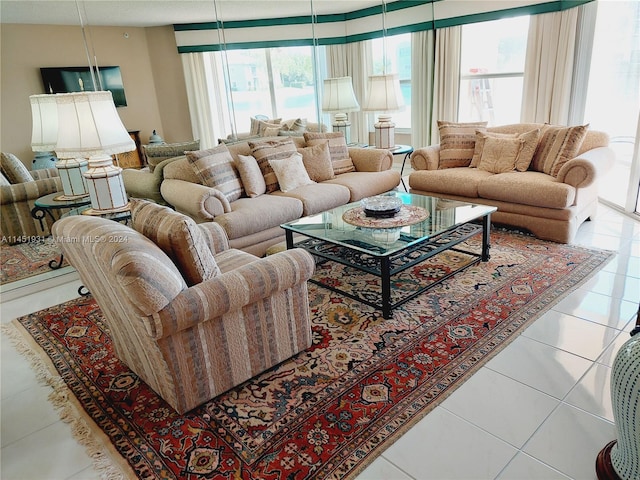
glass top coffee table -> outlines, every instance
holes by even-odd
[[[388,192],[403,200],[399,214],[387,218],[367,217],[358,201],[319,214],[306,217],[281,225],[285,229],[287,248],[302,248],[310,252],[320,261],[333,261],[373,275],[379,279],[379,291],[376,299],[350,292],[314,278],[312,282],[381,310],[384,318],[390,318],[393,309],[438,284],[467,267],[489,259],[491,214],[496,211],[495,207],[461,202],[438,198],[399,192]],[[394,276],[445,251],[461,252],[469,257],[469,261],[432,281],[426,283],[418,282],[415,289],[399,298],[392,296],[391,284]],[[459,244],[478,234],[482,234],[482,246],[480,252],[459,249]]]

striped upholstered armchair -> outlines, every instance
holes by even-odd
[[[178,412],[182,414],[309,347],[312,342],[307,283],[315,268],[313,257],[302,249],[293,249],[263,258],[230,248],[223,229],[213,222],[198,225],[191,219],[168,208],[150,202],[133,200],[132,228],[103,218],[86,216],[71,216],[57,221],[53,227],[54,238],[61,239],[60,247],[100,306],[110,330],[116,355]]]
[[[28,171],[19,159],[12,154],[3,152],[1,156],[0,191],[0,235],[7,243],[12,244],[38,236],[48,236],[53,220],[47,217],[43,218],[42,227],[40,221],[30,215],[35,202],[39,197],[60,191],[62,192],[62,184],[56,168]],[[59,216],[59,210],[54,210],[51,215]]]

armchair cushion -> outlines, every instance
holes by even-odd
[[[166,144],[154,145],[144,145],[143,148],[149,167],[152,172],[159,163],[169,158],[185,155],[185,151],[194,151],[200,149],[200,141],[197,140],[192,141]]]
[[[34,179],[24,164],[13,154],[1,152],[0,169],[3,174],[11,184],[23,183],[33,181]]]
[[[233,157],[225,144],[220,144],[211,149],[197,151],[187,152],[187,158],[190,164],[203,185],[214,188],[222,192],[230,203],[241,197],[244,192],[243,186],[234,163]]]
[[[334,175],[356,171],[352,160],[349,155],[349,152],[343,132],[319,133],[308,132],[304,134],[304,138],[308,146],[313,146],[323,143],[328,140],[329,149]]]
[[[220,270],[202,232],[198,227],[194,220],[187,216],[178,213],[167,207],[143,200],[133,199],[131,211],[133,228],[158,245],[175,264],[189,286],[197,284],[214,277],[220,274]]]

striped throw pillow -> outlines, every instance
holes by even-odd
[[[537,171],[556,177],[564,164],[568,161],[576,157],[587,133],[589,125],[566,127],[561,126],[545,125],[542,129],[542,134],[531,164],[531,169]]]
[[[475,147],[476,131],[484,132],[486,129],[487,122],[458,123],[442,121],[438,121],[439,134],[440,138],[440,156],[439,169],[470,166],[473,156]]]
[[[205,150],[189,152],[186,155],[189,162],[203,185],[214,188],[223,193],[230,203],[240,198],[244,194],[243,186],[232,157],[226,144],[220,144],[214,148]]]
[[[252,151],[252,155],[257,161],[265,181],[266,189],[266,193],[270,193],[279,189],[277,177],[269,162],[271,160],[276,160],[288,158],[293,154],[297,152],[296,146],[293,140],[285,136],[282,140],[278,139],[259,141],[254,142],[250,141],[248,144]]]

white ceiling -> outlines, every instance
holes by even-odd
[[[347,12],[382,4],[382,0],[214,0],[200,0],[78,0],[0,0],[0,23],[69,25],[79,25],[79,10],[85,24],[95,26],[120,26],[143,27],[214,21],[216,8],[221,19],[225,21],[310,15],[313,9],[317,15]]]

